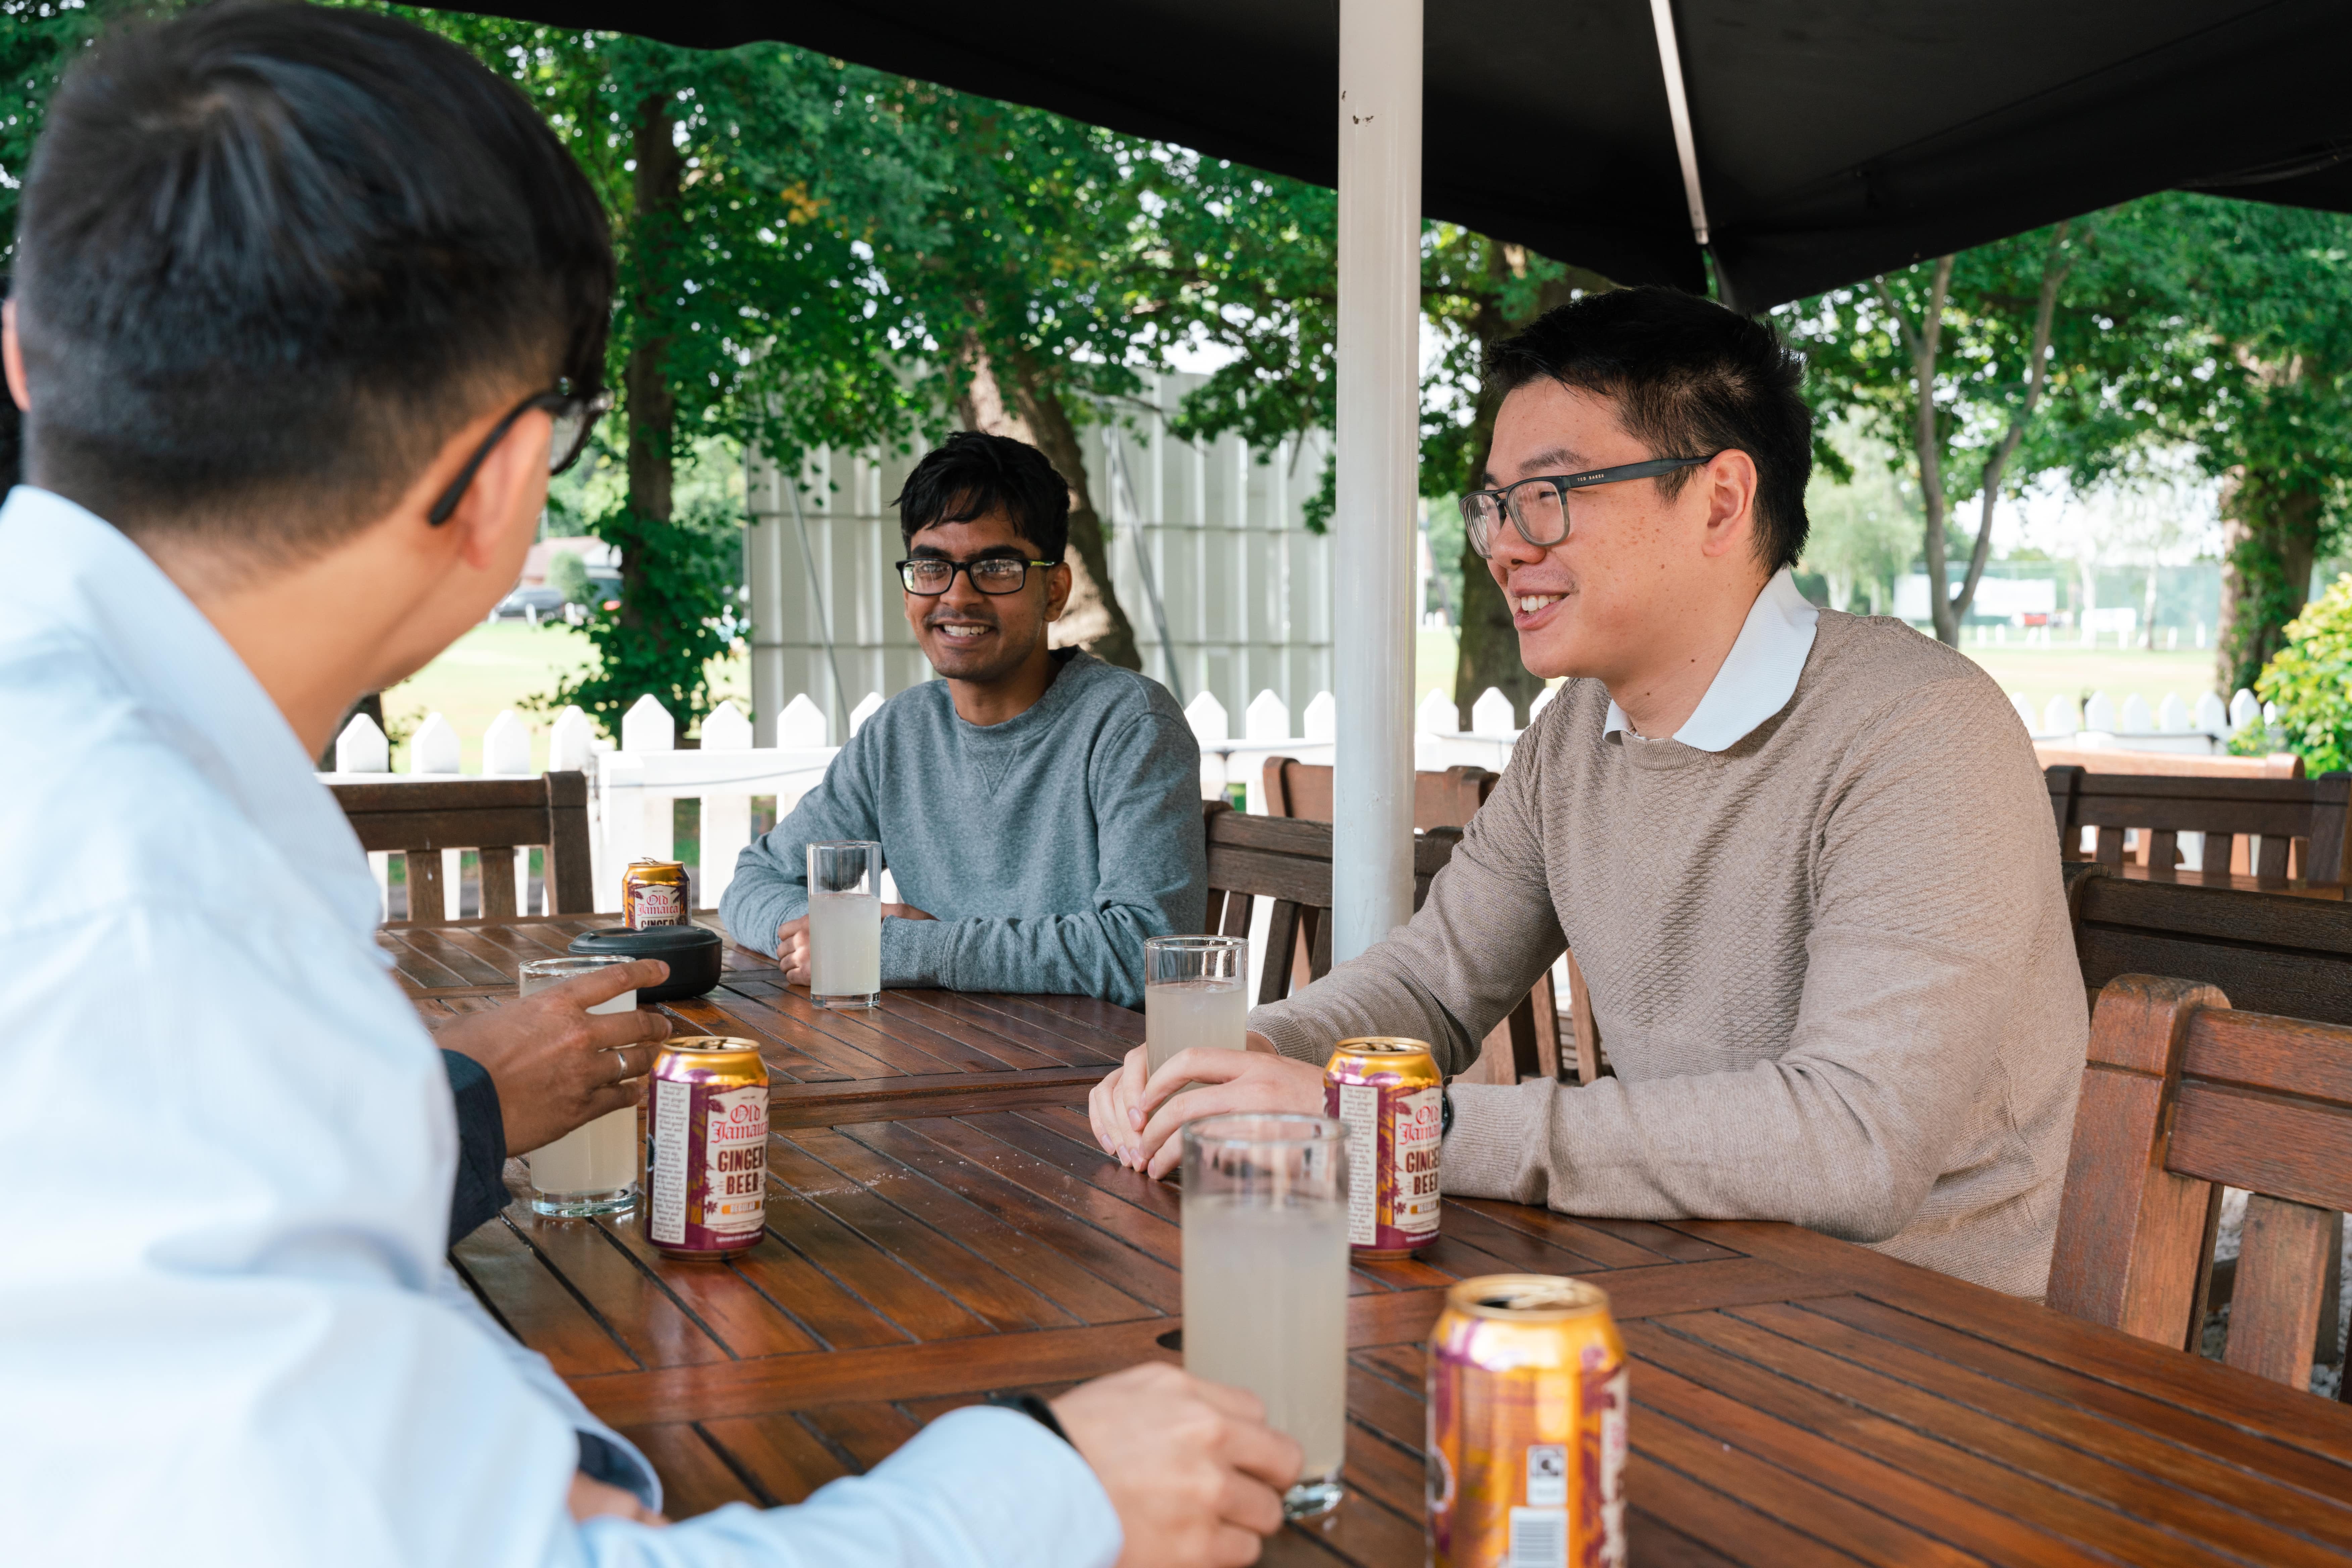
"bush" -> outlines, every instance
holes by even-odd
[[[588,607],[596,604],[594,589],[581,556],[572,551],[556,551],[551,556],[547,575],[548,584],[562,593],[566,603]]]
[[[736,628],[730,612],[740,559],[740,518],[722,504],[710,504],[667,521],[635,516],[623,505],[594,521],[591,531],[618,551],[624,566],[618,609],[606,610],[592,592],[583,596],[592,605],[584,630],[595,655],[593,668],[581,676],[562,679],[554,691],[530,704],[551,712],[575,702],[609,735],[617,739],[621,717],[648,692],[669,710],[682,735],[712,708],[708,672],[710,660],[727,656]]]
[[[2352,768],[2352,574],[2346,574],[2284,629],[2284,646],[2258,677],[2255,690],[2260,699],[2277,705],[2276,726],[2287,749],[2304,756],[2307,774]]]

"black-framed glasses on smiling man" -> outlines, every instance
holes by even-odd
[[[550,413],[551,424],[549,460],[550,476],[561,474],[573,465],[583,452],[599,418],[614,405],[610,391],[583,391],[567,378],[552,389],[523,399],[495,424],[427,515],[430,525],[438,526],[452,515],[482,463],[520,417],[536,409]]]
[[[899,562],[897,566],[907,592],[922,596],[939,596],[948,592],[957,573],[963,572],[981,594],[998,597],[1016,593],[1024,585],[1030,567],[1049,569],[1060,563],[992,556],[962,563],[941,557],[925,557]]]
[[[1574,524],[1568,496],[1573,491],[1596,486],[1660,476],[1709,462],[1717,455],[1657,458],[1572,474],[1532,477],[1496,489],[1475,491],[1462,496],[1459,505],[1469,543],[1481,558],[1489,557],[1505,518],[1531,547],[1548,548],[1567,539]]]

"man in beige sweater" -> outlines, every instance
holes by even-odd
[[[1321,1065],[1338,1038],[1388,1033],[1428,1039],[1449,1076],[1469,1066],[1484,1038],[1566,946],[1575,951],[1615,1076],[1588,1085],[1453,1086],[1442,1166],[1444,1190],[1611,1217],[1789,1220],[2020,1296],[2044,1291],[2088,1026],[2046,797],[2030,741],[2000,689],[1973,662],[1895,621],[1814,610],[1790,576],[1804,538],[1811,433],[1798,363],[1764,326],[1689,296],[1643,289],[1591,297],[1554,311],[1492,354],[1488,384],[1502,395],[1485,490],[1464,503],[1471,537],[1511,601],[1524,660],[1536,674],[1570,678],[1521,739],[1500,783],[1411,923],[1290,999],[1252,1014],[1251,1053],[1183,1052],[1147,1083],[1141,1050],[1094,1093],[1094,1127],[1107,1149],[1159,1174],[1176,1163],[1181,1121],[1233,1109],[1318,1110]]]

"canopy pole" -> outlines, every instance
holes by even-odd
[[[1415,647],[1412,600],[1416,542],[1423,0],[1340,0],[1337,357],[1335,647],[1336,756],[1334,796],[1332,954],[1336,962],[1358,955],[1410,919],[1412,908],[1413,746],[1412,707]]]
[[[1692,228],[1697,244],[1705,247],[1709,242],[1709,226],[1696,157],[1695,142],[1671,0],[1651,0],[1655,35]]]

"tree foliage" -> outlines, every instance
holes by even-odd
[[[2261,700],[2276,705],[2275,727],[2286,747],[2303,756],[2309,774],[2352,768],[2352,575],[2344,575],[2283,629],[2283,646],[2259,677],[2255,689]],[[2259,727],[2249,726],[2249,733],[2260,733]]]

